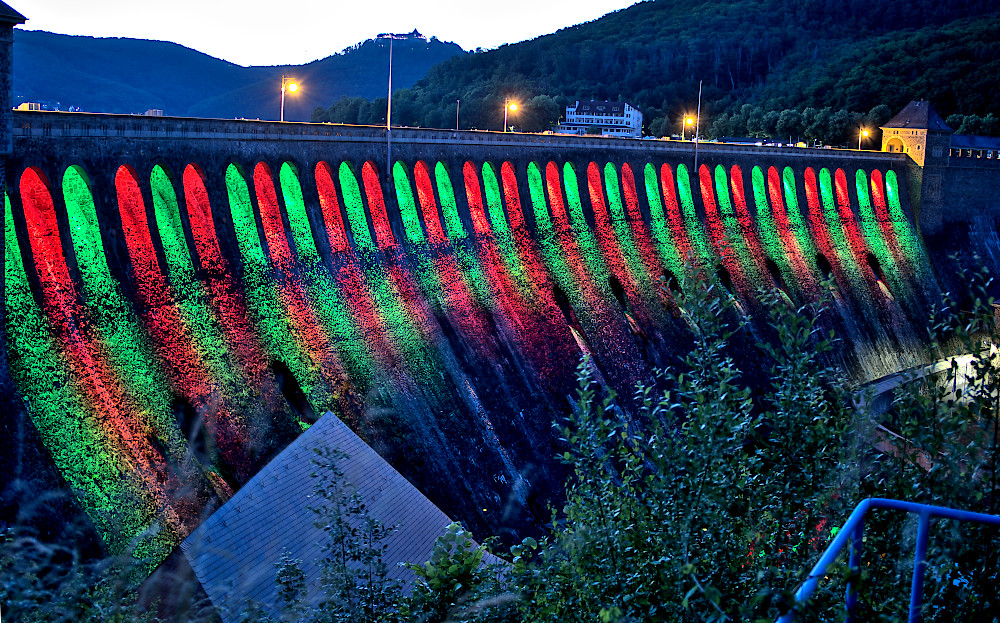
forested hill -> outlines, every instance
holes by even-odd
[[[242,67],[173,43],[125,38],[99,38],[14,29],[14,102],[42,102],[66,110],[72,106],[90,112],[141,113],[149,109],[163,109],[166,115],[278,119],[281,74],[294,76],[303,88],[294,96],[286,99],[285,117],[290,120],[307,120],[313,108],[345,96],[373,98],[386,92],[388,41],[369,40],[320,60],[301,66]],[[416,35],[394,42],[393,83],[407,87],[426,74],[430,67],[453,56],[465,54],[458,45]]]
[[[674,133],[681,115],[696,108],[699,82],[704,82],[703,113],[707,128],[725,112],[735,113],[746,103],[763,111],[830,107],[865,113],[882,103],[895,113],[911,99],[928,98],[943,115],[998,112],[1000,103],[1000,6],[995,0],[913,0],[660,0],[644,2],[593,21],[525,42],[454,58],[435,67],[414,88],[398,94],[393,102],[394,120],[402,124],[445,127],[454,123],[456,100],[461,100],[461,126],[500,129],[504,97],[518,98],[524,115],[513,122],[526,130],[539,130],[558,119],[566,103],[578,99],[627,100],[644,112],[648,134]]]

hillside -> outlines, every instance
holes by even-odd
[[[526,42],[451,59],[433,68],[413,89],[397,94],[400,124],[433,126],[442,119],[454,119],[455,100],[461,99],[462,127],[499,129],[504,96],[517,97],[526,116],[532,112],[529,102],[537,104],[536,118],[517,121],[525,130],[539,130],[556,121],[565,104],[576,99],[624,99],[643,110],[648,132],[668,134],[683,114],[696,108],[699,81],[704,81],[703,116],[709,129],[713,118],[747,104],[772,110],[832,107],[865,114],[880,103],[895,111],[914,98],[929,98],[944,116],[957,113],[986,115],[1000,111],[1000,8],[993,0],[958,0],[946,4],[928,0],[900,3],[889,0],[661,0],[644,2],[595,20]]]
[[[151,108],[163,109],[167,115],[277,119],[279,108],[281,74],[294,75],[303,87],[297,95],[286,100],[286,120],[307,120],[313,108],[345,96],[373,98],[386,92],[387,41],[369,40],[335,55],[302,66],[241,67],[173,43],[121,38],[94,38],[15,29],[14,84],[15,101],[59,102],[63,111],[71,106],[94,112],[139,113]],[[410,86],[437,63],[464,52],[456,44],[415,36],[394,42],[394,83],[402,87]]]

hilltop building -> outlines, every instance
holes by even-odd
[[[945,206],[944,198],[951,196],[966,197],[962,220],[972,220],[979,211],[985,213],[995,208],[994,185],[986,180],[1000,180],[1000,138],[956,134],[926,100],[911,102],[882,127],[882,151],[907,154],[911,160],[908,175],[908,188],[912,206],[923,231],[931,234],[940,230]]]
[[[565,118],[554,130],[555,133],[580,135],[589,133],[598,133],[604,136],[638,138],[642,137],[642,113],[626,102],[586,101],[577,100],[573,106],[567,106]],[[600,131],[595,132],[594,127]]]

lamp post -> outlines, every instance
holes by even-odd
[[[682,125],[681,140],[684,140],[684,136],[686,128],[686,126],[690,126],[694,124],[694,119],[689,116],[685,116],[682,121]]]
[[[281,94],[280,117],[280,121],[284,122],[284,112],[285,96],[286,90],[293,93],[298,90],[298,86],[293,78],[287,78],[283,74],[281,77]]]
[[[700,118],[702,94],[702,86],[703,82],[701,79],[699,82],[698,101],[697,114],[696,113],[695,134],[692,140],[695,142],[694,157],[694,167],[695,175],[698,175],[698,149],[700,141]]]
[[[382,33],[377,36],[381,39],[385,38],[389,39],[388,74],[387,114],[386,123],[387,157],[386,178],[391,180],[391,106],[392,84],[392,57],[393,39],[404,39],[408,36],[404,34],[386,33]]]
[[[507,124],[508,118],[508,112],[512,113],[516,112],[518,108],[517,103],[512,101],[508,98],[505,98],[504,111],[504,127],[503,131],[506,133],[508,128]]]
[[[862,138],[868,138],[870,134],[869,129],[861,128],[859,132],[859,138],[858,149],[861,150],[862,146]]]

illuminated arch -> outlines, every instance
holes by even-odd
[[[425,161],[419,160],[414,167],[414,179],[427,237],[431,244],[446,244],[448,240],[443,230],[434,192],[434,186],[429,168]]]
[[[328,162],[321,161],[316,164],[314,171],[319,201],[331,250],[334,254],[348,251],[349,246],[337,193],[337,186],[334,181],[334,173]]]
[[[182,182],[186,207],[194,241],[196,254],[202,269],[214,274],[220,274],[225,270],[226,264],[219,245],[203,170],[192,162],[185,167],[182,177]]]
[[[492,232],[485,211],[482,188],[476,166],[470,161],[466,161],[463,165],[463,179],[465,186],[466,194],[475,233],[479,237],[491,236]]]
[[[362,177],[368,209],[376,235],[376,240],[379,248],[384,250],[394,247],[396,243],[388,218],[386,210],[377,168],[371,161],[366,161],[362,166]]]
[[[905,153],[905,144],[897,137],[893,137],[886,142],[885,151],[889,152],[898,153]]]
[[[393,183],[406,237],[410,243],[419,244],[427,242],[423,232],[411,185],[409,172],[404,162],[398,161],[393,166]]]

